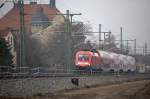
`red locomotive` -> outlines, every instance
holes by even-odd
[[[77,69],[95,70],[106,71],[123,71],[121,72],[126,71],[135,71],[136,67],[135,66],[135,58],[130,56],[119,54],[111,52],[104,51],[98,50],[94,50],[92,51],[78,51],[75,56],[75,64]]]

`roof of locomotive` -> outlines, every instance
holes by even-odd
[[[90,51],[79,51],[75,54],[88,54],[92,55],[93,53]]]

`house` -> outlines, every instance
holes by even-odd
[[[53,19],[57,19],[56,16],[58,16],[55,14],[59,14],[61,13],[56,7],[55,0],[50,0],[50,3],[48,4],[37,4],[37,2],[32,2],[32,1],[28,4],[24,4],[24,20],[25,32],[26,34],[24,35],[33,35],[45,29],[50,26],[51,26],[52,23],[54,23]],[[16,3],[14,3],[14,7],[6,14],[1,18],[0,19],[0,36],[3,36],[11,44],[13,42],[12,46],[14,46],[11,48],[15,49],[16,53],[17,53],[15,58],[16,58],[17,67],[18,66],[20,66],[20,54],[21,46],[20,48],[21,42],[20,44],[21,39],[20,32],[20,13],[19,6],[18,2]],[[58,18],[59,19],[64,20],[64,17],[62,16]]]

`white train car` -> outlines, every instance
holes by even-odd
[[[114,72],[118,71],[123,72],[128,72],[132,71],[132,72],[136,70],[135,62],[135,58],[133,57],[121,54],[119,54],[111,52],[104,51],[98,50],[98,54],[99,52],[101,59],[102,57],[103,63],[102,69],[105,71],[116,71]]]

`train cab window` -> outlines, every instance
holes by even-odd
[[[81,61],[88,61],[89,60],[89,56],[87,55],[80,54],[78,59]]]
[[[98,52],[96,49],[92,49],[91,52],[95,53],[99,53]]]

